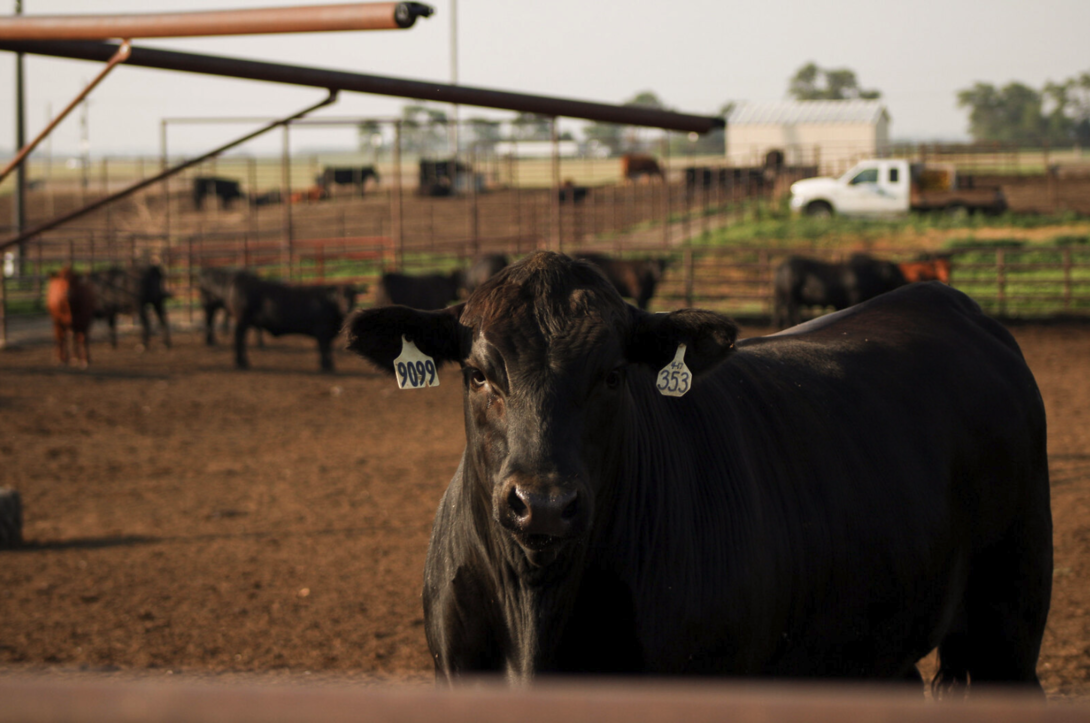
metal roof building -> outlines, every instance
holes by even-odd
[[[727,119],[726,151],[729,162],[738,166],[755,166],[763,164],[766,153],[772,150],[783,150],[788,165],[818,165],[822,173],[839,173],[859,159],[883,155],[889,147],[889,114],[884,105],[876,100],[813,101],[742,102],[734,108]]]

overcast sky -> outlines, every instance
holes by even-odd
[[[862,87],[878,89],[889,109],[895,139],[966,140],[967,112],[956,107],[956,92],[979,81],[1002,85],[1016,80],[1037,88],[1090,70],[1090,0],[912,0],[908,3],[855,0],[668,1],[664,0],[458,0],[459,81],[466,85],[620,104],[642,90],[652,90],[669,106],[683,112],[713,114],[728,101],[784,99],[789,78],[806,62],[855,71]],[[92,154],[158,153],[160,118],[194,116],[282,116],[320,100],[325,91],[121,66],[90,96],[89,133]],[[451,80],[450,0],[431,0],[436,13],[408,30],[134,41],[138,45],[441,82]],[[58,113],[101,68],[101,64],[26,56],[28,138],[46,124],[48,107]],[[23,0],[24,14],[128,13],[324,4],[316,0]],[[242,126],[171,126],[170,150],[193,154],[244,132]],[[399,114],[405,99],[348,93],[322,116],[389,116]],[[0,52],[0,150],[14,146],[14,58]],[[355,133],[298,130],[291,136],[294,148],[354,146]],[[55,131],[51,150],[56,156],[79,151],[78,112]],[[280,147],[278,134],[247,146],[247,152],[274,152]],[[461,117],[506,115],[465,107]],[[0,13],[14,13],[14,0],[0,0]]]

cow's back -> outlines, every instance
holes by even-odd
[[[860,675],[896,678],[906,660],[923,656],[942,640],[962,606],[972,556],[1014,537],[1022,544],[1034,616],[1047,611],[1048,584],[1040,571],[1052,568],[1044,409],[1032,375],[1012,337],[960,293],[935,284],[898,291],[776,336],[740,341],[736,353],[679,400],[658,396],[652,375],[635,369],[630,384],[637,407],[625,472],[589,564],[620,596],[611,603],[627,611],[648,670],[663,672]],[[590,623],[578,615],[573,630],[589,634]],[[849,668],[862,660],[872,661],[866,670]],[[701,631],[701,638],[685,638],[688,629]],[[831,650],[845,651],[839,657],[821,658]],[[730,639],[731,650],[714,647]]]

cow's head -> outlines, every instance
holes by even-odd
[[[680,343],[687,344],[686,364],[696,377],[727,358],[738,330],[732,321],[712,312],[688,309],[668,314],[648,314],[624,303],[612,286],[593,265],[543,251],[503,270],[477,289],[465,304],[430,313],[397,306],[364,310],[348,320],[349,348],[391,372],[405,336],[438,362],[456,362],[462,366],[467,442],[463,473],[505,535],[519,545],[532,565],[552,561],[565,542],[584,537],[595,517],[595,498],[614,477],[634,410],[632,385],[637,378],[653,392],[653,375],[631,373],[639,365],[656,372],[672,361]]]

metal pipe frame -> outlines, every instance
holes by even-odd
[[[616,105],[421,81],[207,55],[134,47],[127,66],[143,67],[374,94],[531,113],[549,117],[569,117],[607,123],[661,128],[666,130],[703,133],[726,126],[722,117],[694,115],[641,107]],[[0,39],[0,50],[91,61],[107,61],[116,51],[117,45],[84,41],[20,41]]]
[[[24,160],[57,125],[66,118],[73,109],[119,64],[124,62],[129,57],[131,46],[130,40],[125,40],[96,77],[29,143],[24,146],[0,173],[0,183],[4,180],[13,170],[21,164]]]
[[[411,28],[418,17],[429,17],[434,11],[430,6],[414,2],[383,2],[216,11],[148,14],[36,16],[0,17],[0,38],[7,40],[102,40],[114,38],[130,38],[185,37],[364,30],[390,30]]]
[[[288,117],[278,120],[204,154],[169,168],[152,177],[137,182],[115,193],[108,195],[69,213],[38,225],[0,243],[0,251],[24,241],[96,210],[190,167],[197,165],[230,149],[280,126],[286,126],[292,121],[330,104],[336,101],[338,91],[330,89],[328,96],[321,102],[306,108]]]

